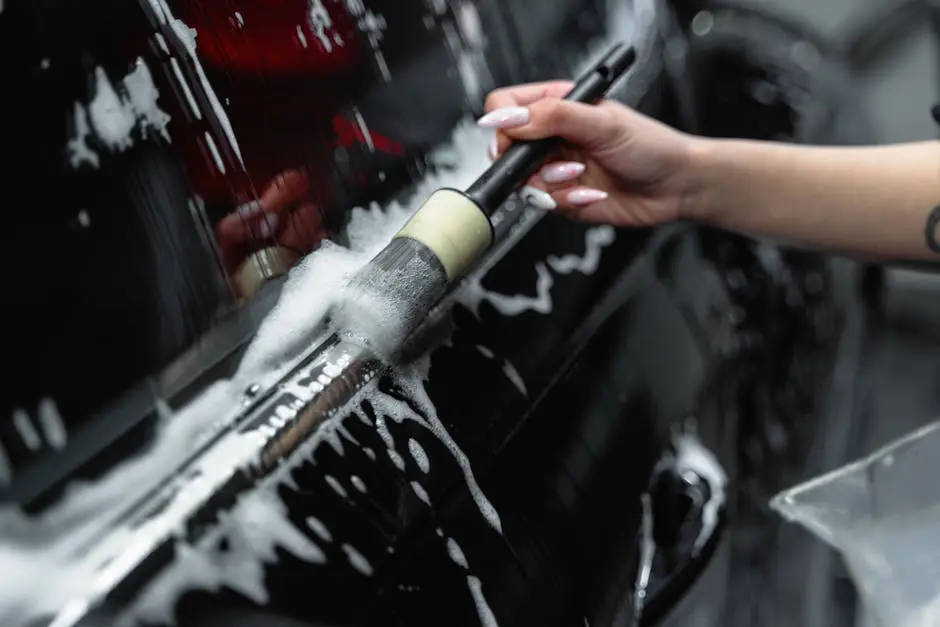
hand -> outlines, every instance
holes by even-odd
[[[510,146],[513,140],[529,140],[558,136],[567,143],[526,185],[522,194],[531,205],[545,209],[558,209],[579,220],[618,226],[645,227],[685,218],[690,188],[692,155],[695,139],[613,101],[590,105],[561,100],[574,84],[568,82],[549,82],[510,87],[493,91],[486,100],[486,114],[477,122],[482,127],[499,129],[490,156],[495,158]]]
[[[326,235],[319,209],[311,199],[309,192],[310,184],[307,174],[301,170],[290,170],[277,175],[265,188],[257,201],[244,205],[219,221],[215,228],[223,265],[230,274],[236,273],[245,259],[260,248],[275,245],[289,249],[299,257],[312,251]]]

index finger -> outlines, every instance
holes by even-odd
[[[548,98],[563,98],[574,86],[573,81],[550,81],[546,82],[523,84],[494,90],[487,96],[484,107],[486,112],[501,108],[522,106],[526,106],[540,100]]]

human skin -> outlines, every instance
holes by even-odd
[[[769,237],[811,247],[872,258],[935,261],[940,259],[940,141],[865,147],[820,147],[745,140],[712,139],[684,134],[613,101],[603,101],[594,106],[562,100],[572,83],[560,81],[510,87],[490,93],[480,125],[498,130],[491,153],[496,157],[514,141],[556,136],[565,140],[564,148],[528,182],[524,192],[531,205],[561,211],[577,220],[622,226],[645,227],[680,220],[697,222],[749,235]]]

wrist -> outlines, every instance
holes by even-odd
[[[679,220],[710,224],[717,220],[717,211],[724,204],[720,200],[720,187],[722,164],[725,160],[722,156],[723,152],[721,140],[695,136],[690,136],[687,141],[685,162],[684,191],[680,204]]]

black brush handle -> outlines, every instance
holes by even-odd
[[[553,137],[539,140],[516,142],[469,187],[466,193],[488,216],[492,215],[520,185],[534,173],[541,163],[561,143],[558,138]],[[636,58],[636,50],[631,46],[620,43],[611,49],[591,70],[580,78],[564,100],[586,103],[594,103],[603,97],[614,83],[631,67]]]

